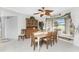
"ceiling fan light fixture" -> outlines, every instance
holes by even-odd
[[[55,11],[53,10],[49,10],[44,8],[46,7],[42,7],[42,9],[39,9],[37,10],[41,12],[33,14],[35,15],[40,14],[40,17],[45,16],[43,15],[50,16],[51,14],[51,12]]]

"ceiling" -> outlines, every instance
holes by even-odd
[[[42,8],[40,7],[4,7],[7,9],[21,13],[27,15],[34,15],[32,14],[38,12],[38,9]],[[69,7],[46,7],[46,9],[49,9],[54,10],[53,14],[58,14],[67,10],[72,9]]]

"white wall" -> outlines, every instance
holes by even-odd
[[[18,33],[18,28],[17,17],[13,16],[11,17],[10,17],[6,19],[5,20],[5,32],[6,38],[12,39],[16,39],[18,34],[17,31]]]
[[[18,18],[18,35],[20,35],[21,31],[21,29],[25,29],[26,27],[26,19],[25,21],[26,16],[24,15],[19,15]]]
[[[73,22],[75,26],[76,29],[79,25],[79,8],[74,8],[71,10],[71,14]],[[79,33],[75,30],[74,43],[74,45],[79,46]]]
[[[1,12],[0,16],[2,17],[3,25],[3,37],[6,38],[17,39],[19,34],[20,34],[21,30],[21,29],[25,28],[25,24],[26,26],[25,22],[25,18],[26,16],[22,14],[15,12],[2,8],[0,8],[0,14]],[[4,18],[7,16],[13,16],[15,18],[9,19]],[[13,31],[13,32],[12,33],[12,31]]]

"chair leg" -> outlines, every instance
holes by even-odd
[[[32,48],[32,44],[33,44],[31,40],[31,46]]]
[[[57,39],[56,42],[57,44]]]
[[[35,49],[35,42],[34,44],[34,51]]]
[[[50,40],[49,43],[52,48],[52,40]]]
[[[54,44],[54,38],[53,40],[53,46]]]
[[[18,37],[18,42],[20,39],[20,37]]]
[[[24,39],[22,37],[22,36],[19,36],[18,40]]]
[[[24,35],[22,39],[23,39],[24,42],[25,37],[24,39]]]
[[[42,42],[40,42],[40,47],[42,47]]]
[[[57,39],[55,39],[56,44],[57,43]]]
[[[48,49],[48,41],[46,44],[46,48]]]
[[[52,41],[50,41],[51,45],[52,48]]]

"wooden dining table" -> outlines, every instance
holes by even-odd
[[[39,32],[35,32],[34,35],[36,38],[37,36],[38,48],[39,52],[40,50],[40,44],[39,43],[41,39],[39,38],[45,37],[48,32],[44,31],[37,31]]]

